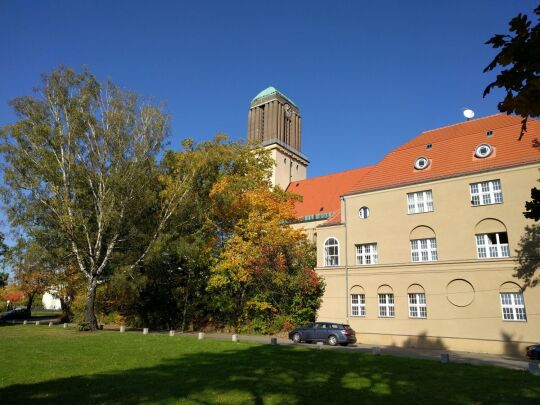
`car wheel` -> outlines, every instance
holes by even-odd
[[[336,346],[338,344],[338,340],[337,340],[336,336],[332,335],[328,337],[328,344],[332,346]]]
[[[296,343],[300,343],[301,341],[301,335],[299,333],[295,333],[293,336],[293,342]]]

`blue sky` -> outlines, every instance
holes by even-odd
[[[303,120],[303,153],[310,158],[309,177],[373,164],[394,148],[422,131],[462,121],[462,107],[472,107],[478,117],[495,113],[500,91],[482,99],[483,89],[495,76],[481,72],[496,53],[484,43],[493,33],[507,33],[509,19],[521,12],[532,14],[536,1],[342,1],[51,1],[0,0],[0,125],[12,122],[15,118],[7,102],[16,96],[27,95],[40,83],[40,75],[62,64],[78,69],[85,65],[101,80],[109,78],[121,86],[164,102],[172,118],[171,148],[176,149],[183,138],[208,139],[222,131],[234,139],[245,138],[249,102],[260,91],[271,84],[299,104]]]

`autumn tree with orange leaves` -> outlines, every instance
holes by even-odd
[[[324,288],[322,281],[313,270],[316,261],[315,248],[302,231],[291,228],[288,223],[295,221],[294,208],[295,197],[279,189],[271,190],[265,184],[252,190],[237,194],[233,205],[236,212],[242,213],[243,217],[239,219],[226,243],[216,264],[212,269],[208,290],[212,294],[216,312],[221,316],[224,322],[238,331],[250,329],[261,332],[270,332],[314,320]],[[227,191],[228,183],[226,179],[215,186],[213,195],[221,195]]]

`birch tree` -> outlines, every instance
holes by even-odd
[[[8,215],[13,226],[22,228],[24,233],[31,234],[39,230],[45,234],[49,228],[63,241],[73,261],[86,280],[86,292],[85,323],[89,329],[95,329],[97,325],[94,309],[97,286],[106,281],[111,269],[111,259],[116,251],[129,245],[134,219],[151,216],[152,223],[145,249],[136,257],[129,255],[131,263],[115,263],[134,266],[141,262],[176,206],[182,192],[178,190],[162,196],[159,206],[154,210],[147,208],[158,179],[155,161],[168,130],[168,119],[160,107],[144,101],[134,93],[123,91],[110,82],[101,85],[88,70],[78,74],[69,69],[61,68],[42,78],[43,84],[35,96],[20,97],[11,102],[18,119],[14,124],[6,126],[2,132],[2,149],[4,169],[4,197],[8,207]]]

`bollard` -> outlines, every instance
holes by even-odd
[[[271,345],[277,345],[277,338],[273,337],[271,339]]]
[[[198,340],[203,340],[205,336],[204,332],[199,332],[198,335]]]
[[[51,327],[53,326],[53,322],[49,322],[48,326]]]
[[[440,356],[440,362],[444,364],[449,363],[450,359],[449,361],[449,354],[447,353],[442,353]]]
[[[123,326],[120,326],[120,332],[123,333],[125,332],[125,326],[121,325]]]
[[[375,355],[380,355],[381,353],[381,349],[378,347],[373,347],[372,350],[372,354]]]
[[[67,323],[64,323],[63,326],[64,329],[67,329],[68,325]]]
[[[149,330],[147,329],[149,328],[143,328],[143,334],[146,335],[147,335]]]
[[[27,320],[24,320],[23,323],[25,325],[27,325],[28,321],[27,323]]]
[[[36,321],[35,324],[36,326],[40,325],[40,321]]]
[[[15,323],[15,320],[13,320],[11,321],[12,325],[15,325],[16,321]]]
[[[237,342],[239,341],[238,336],[237,334],[233,334],[232,337],[232,342]]]
[[[317,342],[316,344],[318,348],[318,349],[322,349],[322,348],[324,344],[324,342]]]
[[[175,331],[174,330],[170,330],[169,332],[169,336],[173,337],[174,335],[175,337]]]
[[[540,371],[539,364],[535,362],[529,362],[528,365],[528,371],[533,374],[537,374],[540,373]]]

